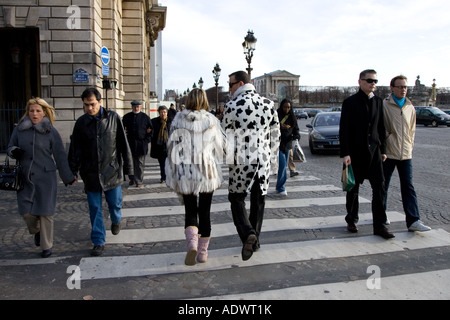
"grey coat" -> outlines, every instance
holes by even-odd
[[[17,192],[18,210],[21,215],[28,213],[38,216],[47,216],[55,214],[57,190],[57,177],[56,170],[58,169],[60,177],[65,184],[70,184],[76,179],[69,167],[65,150],[60,136],[58,132],[52,125],[49,119],[45,117],[40,123],[33,125],[29,117],[25,117],[14,129],[7,150],[8,155],[12,157],[11,151],[18,147],[25,151],[19,162],[23,165],[24,190]]]

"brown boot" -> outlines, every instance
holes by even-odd
[[[185,229],[185,233],[187,244],[187,252],[185,260],[185,264],[190,266],[196,264],[196,258],[197,254],[199,237],[198,232],[198,228],[194,226],[190,226]]]
[[[201,263],[205,263],[207,260],[208,254],[207,250],[209,245],[210,239],[210,237],[200,237],[199,240],[198,247],[197,262]]]

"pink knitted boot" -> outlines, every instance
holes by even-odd
[[[208,254],[207,250],[209,245],[210,239],[210,237],[200,237],[199,239],[198,248],[197,261],[201,263],[203,263],[207,261]]]
[[[187,252],[185,260],[185,264],[190,266],[196,264],[196,259],[198,247],[198,241],[199,237],[198,232],[198,228],[194,226],[190,226],[185,229],[185,233],[187,244]]]

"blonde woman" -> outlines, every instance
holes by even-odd
[[[40,98],[33,98],[28,101],[25,114],[13,131],[7,150],[8,155],[20,161],[23,168],[22,172],[24,183],[24,189],[17,192],[18,210],[27,224],[30,234],[34,234],[34,241],[36,246],[41,246],[42,250],[41,257],[46,258],[52,254],[53,238],[53,217],[55,213],[57,189],[57,169],[62,180],[66,185],[75,183],[76,178],[69,168],[67,157],[60,135],[53,125],[55,116],[53,108],[44,100]]]
[[[185,265],[194,265],[198,262],[207,262],[207,251],[210,241],[211,230],[210,211],[213,192],[220,187],[223,181],[221,168],[226,142],[226,138],[219,121],[214,115],[209,112],[209,105],[205,90],[195,88],[191,91],[188,97],[185,110],[177,113],[172,123],[167,145],[168,151],[166,162],[166,184],[183,198],[185,209],[185,232],[187,244],[187,254],[185,260]]]

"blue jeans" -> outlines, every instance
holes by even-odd
[[[87,198],[89,207],[91,224],[92,228],[91,235],[91,240],[94,245],[104,245],[105,243],[106,232],[105,227],[102,211],[102,192],[87,192]],[[122,195],[122,189],[120,185],[114,189],[108,191],[104,191],[105,197],[108,207],[110,215],[111,221],[114,224],[119,224],[121,220],[121,212],[123,196]]]
[[[284,151],[280,150],[279,151],[279,164],[277,178],[276,191],[281,192],[285,191],[285,184],[287,180],[287,167],[289,159],[290,151],[290,149]]]
[[[406,217],[406,224],[408,228],[412,224],[416,221],[420,219],[416,193],[413,184],[412,163],[412,159],[405,160],[401,160],[387,159],[383,164],[384,169],[385,181],[385,185],[386,195],[384,205],[386,209],[387,205],[387,194],[391,178],[396,166],[399,175],[402,201],[404,210]]]

